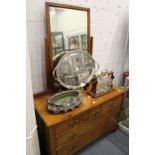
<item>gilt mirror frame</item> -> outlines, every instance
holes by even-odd
[[[52,78],[52,72],[54,68],[53,59],[53,50],[52,45],[51,30],[50,19],[50,15],[49,11],[50,7],[54,7],[61,8],[77,10],[86,11],[87,13],[87,48],[88,54],[89,52],[92,56],[92,46],[93,38],[90,37],[90,8],[88,8],[76,6],[65,4],[61,4],[50,2],[45,2],[46,10],[46,14],[47,30],[47,38],[45,38],[45,53],[46,69],[47,86],[48,89],[51,89],[53,81]]]

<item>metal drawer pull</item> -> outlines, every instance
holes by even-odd
[[[116,104],[118,102],[114,100],[113,103]]]
[[[110,107],[113,106],[114,102],[113,102],[109,104]]]
[[[75,139],[73,138],[77,137],[78,134],[74,134],[70,136],[69,139]]]
[[[79,123],[79,120],[74,120],[76,121],[72,121],[68,124],[71,126],[75,125],[75,124]]]
[[[78,147],[74,146],[73,147],[69,149],[69,151],[73,151]]]
[[[95,110],[97,111],[93,111],[92,114],[93,115],[97,115],[99,112],[99,110]]]
[[[74,121],[72,121],[68,124],[71,126],[75,125],[74,124]]]
[[[79,123],[79,120],[75,120],[75,124]]]
[[[94,111],[93,110],[92,115],[96,115],[96,112]]]

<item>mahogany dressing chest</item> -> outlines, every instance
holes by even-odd
[[[97,98],[93,98],[84,91],[83,92],[82,101],[79,107],[65,113],[64,112],[57,114],[52,113],[47,110],[47,98],[52,94],[43,94],[34,98],[34,102],[37,118],[38,130],[40,139],[40,143],[41,147],[47,154],[52,155],[69,155],[73,154],[88,144],[92,142],[99,137],[109,132],[116,130],[118,127],[118,121],[121,110],[121,106],[124,94],[124,90],[122,88],[114,87],[114,91],[113,91],[102,96]]]

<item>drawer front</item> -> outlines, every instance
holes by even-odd
[[[90,124],[86,124],[85,127],[80,129],[77,134],[79,134],[79,136],[76,135],[75,139],[71,141],[69,141],[65,140],[65,145],[63,147],[57,148],[57,154],[60,155],[70,155],[74,153],[86,145],[91,141],[92,136],[94,133],[94,131],[92,127],[92,126],[91,122]],[[58,141],[56,142],[60,143],[61,142],[57,142],[60,141],[60,138],[59,140],[57,139]],[[64,143],[64,140],[63,141]]]
[[[84,112],[74,117],[68,119],[56,125],[56,136],[61,135],[68,131],[69,130],[70,130],[80,125],[89,120],[89,111],[85,112]]]
[[[121,112],[121,106],[116,106],[118,107],[113,108],[113,115],[118,118]]]
[[[121,105],[121,98],[119,97],[117,97],[113,99],[104,103],[103,102],[101,113],[104,114],[105,114],[113,110],[113,108],[119,107],[120,109]]]
[[[111,111],[110,113],[109,111],[109,118],[107,118],[108,120],[107,125],[107,129],[110,131],[114,130],[118,128],[118,124],[120,113],[121,108],[119,105],[118,107],[114,107]]]
[[[120,97],[117,97],[103,104],[102,106],[101,115],[102,113],[103,123],[102,120],[100,122],[97,128],[101,131],[99,131],[97,132],[102,133],[102,132],[104,133],[117,129],[118,125],[119,116],[121,111],[121,108],[122,96],[118,96]],[[102,128],[103,128],[103,132],[102,129],[99,128]],[[102,127],[99,127],[100,126]]]
[[[96,137],[98,137],[111,131],[116,129],[118,124],[118,122],[117,118],[113,115],[109,113],[107,117],[106,117],[102,120],[98,120],[100,121],[96,122],[95,131],[96,129],[95,136]]]
[[[76,144],[72,144],[58,150],[57,151],[57,155],[71,155],[77,151],[82,147],[82,144],[78,143],[74,143]]]
[[[92,130],[92,125],[94,124],[87,122],[89,123],[86,123],[82,126],[78,127],[80,128],[76,128],[68,132],[61,136],[58,136],[56,139],[57,147],[60,147],[65,145],[67,141],[68,145],[70,143],[76,142],[74,141],[79,141],[84,138],[86,134],[87,136],[88,131],[90,133],[91,128]]]
[[[121,103],[122,103],[123,96],[121,96],[123,95],[119,96],[115,98],[113,103],[114,103],[112,107],[115,107],[113,108],[117,107],[121,107]]]
[[[107,118],[103,120],[98,122],[97,123],[95,127],[95,135],[93,136],[98,137],[108,132],[109,130],[108,125],[109,127],[109,119]]]
[[[109,130],[111,131],[117,129],[118,127],[118,118],[114,115],[112,115],[109,120],[108,129]]]

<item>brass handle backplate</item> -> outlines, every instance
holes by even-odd
[[[68,123],[70,124],[68,125],[73,126],[74,125],[74,121],[72,121]]]
[[[70,148],[69,151],[73,151],[78,147],[74,146]]]
[[[79,123],[79,120],[75,120],[75,124]]]
[[[75,133],[68,138],[70,139],[74,139],[78,134]]]

